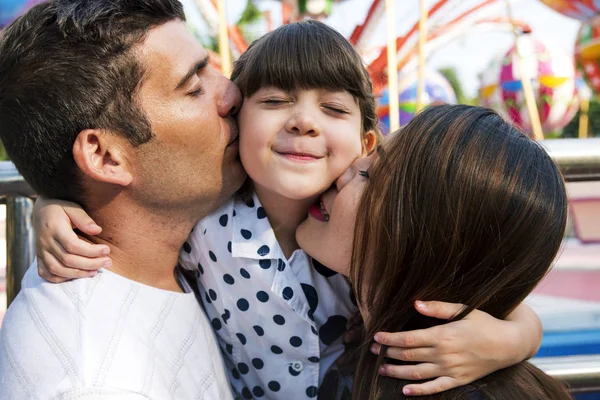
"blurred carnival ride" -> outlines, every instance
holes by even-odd
[[[541,0],[542,2],[556,11],[568,17],[577,19],[583,21],[587,21],[600,14],[600,3],[593,0]]]
[[[577,93],[575,69],[571,58],[559,50],[552,48],[530,35],[524,35],[520,39],[520,60],[515,45],[501,58],[493,60],[482,78],[480,94],[480,100],[482,104],[495,109],[512,120],[514,124],[526,131],[532,131],[531,120],[525,104],[523,85],[517,63],[521,63],[523,68],[527,70],[526,74],[530,77],[541,124],[544,132],[549,132],[561,129],[569,123],[575,115],[579,106]]]
[[[398,78],[399,123],[402,126],[408,123],[413,117],[417,111],[417,88],[418,84],[417,73],[418,72],[414,71],[408,74],[400,74]],[[432,70],[427,70],[425,74],[423,103],[428,105],[448,103],[449,104],[455,104],[457,100],[454,90],[446,78],[439,72]],[[389,88],[386,87],[380,94],[378,103],[377,112],[381,125],[382,133],[386,136],[389,132],[390,121]]]

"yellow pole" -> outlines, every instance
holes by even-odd
[[[540,140],[544,139],[544,134],[542,128],[536,101],[531,82],[531,78],[527,75],[527,71],[522,60],[519,44],[519,35],[517,26],[513,18],[510,4],[510,0],[506,0],[506,3],[508,16],[513,28],[513,32],[515,39],[515,49],[517,65],[522,84],[526,105],[530,119],[534,140]]]
[[[417,112],[422,111],[424,104],[423,97],[425,89],[425,51],[424,47],[426,42],[427,34],[427,28],[428,12],[426,2],[426,0],[420,0],[419,36],[418,41],[418,62],[417,85],[417,99],[416,108]]]
[[[589,108],[590,100],[588,96],[580,96],[580,107],[579,130],[579,137],[580,139],[584,138],[588,138],[589,120]]]
[[[399,115],[398,80],[397,65],[397,54],[395,28],[395,7],[394,0],[386,0],[385,5],[386,12],[387,32],[388,39],[387,46],[387,71],[388,77],[390,128],[391,133],[396,131],[400,128]]]
[[[218,39],[221,62],[222,73],[227,77],[230,77],[232,69],[232,65],[229,41],[228,28],[226,13],[225,0],[218,0],[219,29],[219,35]]]

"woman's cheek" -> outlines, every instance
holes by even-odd
[[[339,256],[343,257],[352,251],[354,233],[356,216],[355,203],[352,199],[345,199],[338,209],[341,211],[337,217],[336,229],[334,233],[338,239],[338,248],[340,252]]]

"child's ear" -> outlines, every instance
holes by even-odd
[[[126,186],[130,184],[133,178],[131,168],[128,162],[127,157],[126,150],[120,141],[115,135],[100,129],[86,129],[78,135],[73,146],[73,156],[76,163],[83,173],[95,180],[122,186]]]
[[[362,142],[363,140],[362,147],[362,152],[361,156],[366,156],[372,153],[375,149],[378,143],[377,142],[377,135],[375,131],[371,130],[366,133],[363,137]]]

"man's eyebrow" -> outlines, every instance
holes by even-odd
[[[184,86],[187,81],[193,76],[208,65],[209,61],[209,56],[207,55],[204,59],[196,63],[187,73],[181,80],[176,87],[175,90],[177,90]]]

